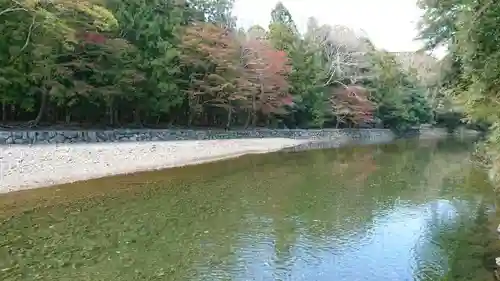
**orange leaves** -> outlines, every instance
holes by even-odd
[[[275,49],[267,41],[256,39],[250,39],[245,41],[243,45],[245,66],[246,72],[250,80],[258,87],[254,92],[254,110],[259,111],[266,115],[273,114],[287,114],[283,106],[292,104],[291,99],[288,95],[288,86],[287,75],[291,69],[290,68],[289,61],[286,53]]]
[[[205,23],[195,23],[184,30],[181,47],[183,55],[182,57],[185,62],[202,64],[210,63],[215,65],[219,71],[234,70],[236,66],[235,62],[239,54],[239,46],[233,35],[227,30],[219,27],[213,24]]]
[[[365,122],[371,121],[374,108],[373,104],[368,98],[369,92],[365,88],[358,86],[349,86],[339,89],[333,93],[331,100],[330,100],[334,111],[337,115],[345,119],[342,121],[349,122],[355,124],[359,124]]]
[[[103,35],[98,33],[90,32],[86,32],[82,34],[82,40],[87,43],[96,44],[104,44],[106,41],[106,37]]]
[[[286,52],[276,50],[269,44],[271,43],[261,40],[254,39],[252,40],[248,40],[244,45],[247,63],[248,68],[267,78],[272,81],[281,82],[276,84],[286,86],[283,80],[286,80],[286,76],[291,70]]]
[[[206,23],[195,23],[185,29],[182,37],[181,52],[181,62],[186,71],[190,72],[191,81],[187,93],[192,97],[196,96],[196,103],[206,106],[216,106],[232,111],[238,109],[247,112],[255,124],[259,116],[268,116],[274,114],[287,114],[285,105],[293,105],[293,100],[288,94],[288,88],[287,75],[290,70],[287,53],[275,50],[267,41],[247,38],[242,40],[230,31],[215,25]]]
[[[188,88],[186,92],[189,96],[189,100],[196,104],[191,105],[192,108],[197,108],[198,112],[203,111],[209,107],[214,107],[225,108],[230,114],[238,103],[245,99],[239,91],[242,69],[239,61],[240,55],[240,47],[235,37],[232,33],[225,29],[210,23],[195,23],[184,30],[180,47],[181,51],[180,57],[182,65],[189,74],[190,80]]]

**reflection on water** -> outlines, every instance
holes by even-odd
[[[403,141],[395,144],[320,150],[243,157],[239,159],[173,170],[97,180],[65,186],[0,196],[0,214],[5,220],[0,226],[0,280],[326,280],[470,280],[491,275],[483,259],[490,236],[486,217],[491,210],[492,191],[483,172],[474,168],[469,159],[470,144],[465,143],[429,141],[425,142]]]

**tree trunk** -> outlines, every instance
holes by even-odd
[[[47,106],[48,96],[48,95],[45,89],[43,89],[41,93],[41,104],[36,118],[33,120],[29,122],[29,126],[32,127],[36,127],[39,123],[43,117],[45,111]]]
[[[256,94],[252,95],[252,115],[253,113],[252,120],[252,126],[255,127],[256,127],[257,121],[257,111],[256,98]],[[263,92],[263,86],[261,83],[261,88],[260,90],[262,94]]]
[[[247,118],[245,122],[244,128],[247,129],[249,126],[252,119],[252,110],[248,110],[248,113]]]
[[[112,99],[110,102],[109,100],[108,111],[109,123],[112,127],[114,124],[114,117]]]
[[[210,126],[209,115],[209,113],[205,111],[203,112],[202,113],[202,122],[204,126]]]
[[[187,126],[190,127],[192,126],[193,121],[194,117],[194,113],[193,110],[190,109],[189,111],[188,120]]]
[[[70,110],[66,110],[65,120],[66,124],[69,124],[71,121],[71,112],[68,111]]]
[[[15,104],[12,104],[11,107],[10,111],[11,115],[11,119],[15,121],[17,117],[18,114],[17,109]]]
[[[4,98],[2,101],[2,121],[5,123],[7,119],[7,111],[6,106],[7,108],[6,104],[6,100]]]
[[[134,111],[134,123],[138,125],[142,126],[140,111],[139,107],[138,109],[137,107]]]
[[[231,125],[232,117],[232,113],[233,111],[231,105],[228,109],[227,121],[226,126],[226,128],[228,131]]]
[[[253,112],[252,121],[252,127],[256,127],[257,125],[258,117],[256,112]]]
[[[119,119],[119,111],[117,110],[113,110],[114,121],[115,125],[116,125],[120,126],[120,122],[121,123]]]

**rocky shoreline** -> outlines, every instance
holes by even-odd
[[[200,130],[178,129],[127,129],[105,130],[15,130],[0,130],[0,145],[21,144],[52,144],[75,143],[109,143],[160,141],[203,140],[274,138],[308,139],[337,140],[341,139],[350,140],[381,139],[389,140],[395,137],[389,129],[315,129],[311,130],[301,129],[274,129],[258,128],[260,129],[242,130]]]

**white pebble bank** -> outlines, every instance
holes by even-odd
[[[125,143],[68,144],[48,145],[22,145],[0,146],[0,193],[53,185],[134,172],[161,169],[213,161],[253,153],[266,153],[297,145],[307,141],[282,138],[267,138],[263,139],[210,140],[196,141],[143,142]]]

